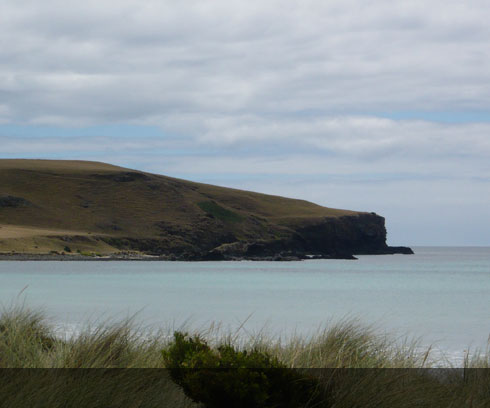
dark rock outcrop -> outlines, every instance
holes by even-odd
[[[144,174],[139,172],[120,172],[122,173],[108,174],[95,174],[91,176],[103,180],[107,180],[116,182],[120,183],[121,182],[132,182],[142,180],[147,181],[151,179]]]
[[[22,207],[27,207],[31,205],[31,203],[27,200],[23,198],[9,195],[5,195],[1,196],[0,194],[0,208],[3,207],[11,207],[15,208]]]
[[[405,247],[389,247],[386,243],[386,236],[385,219],[378,215],[371,213],[367,213],[354,216],[345,216],[334,218],[326,218],[317,223],[301,227],[296,230],[298,237],[298,241],[297,245],[302,247],[305,252],[313,254],[352,254],[356,255],[371,254],[393,254],[398,253],[409,254],[414,252],[409,248]]]

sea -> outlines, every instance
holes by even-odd
[[[138,326],[148,329],[183,329],[204,331],[211,327],[248,336],[263,334],[276,338],[297,335],[309,336],[339,321],[356,320],[396,339],[418,339],[422,346],[430,346],[457,364],[466,353],[487,349],[490,331],[490,247],[414,247],[415,255],[358,256],[358,260],[309,260],[294,262],[264,262],[250,261],[222,262],[98,261],[0,261],[0,303],[5,307],[22,304],[32,309],[44,311],[59,331],[73,333],[86,325],[132,318]]]

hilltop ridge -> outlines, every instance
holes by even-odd
[[[355,254],[410,253],[409,247],[387,247],[384,218],[373,213],[327,208],[306,201],[198,183],[97,162],[56,160],[2,159],[0,163],[0,253],[35,254],[95,254],[116,256],[129,255],[153,255],[165,259],[199,260],[206,259],[298,259],[308,255],[331,258],[348,258]]]

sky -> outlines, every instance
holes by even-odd
[[[486,0],[403,1],[379,0],[215,0],[209,1],[185,0],[1,0],[0,5],[0,157],[95,160],[191,180],[309,200],[330,207],[376,212],[386,218],[389,245],[490,245],[490,2]]]

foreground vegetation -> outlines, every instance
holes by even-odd
[[[311,338],[295,337],[275,340],[265,336],[222,335],[212,330],[205,333],[144,334],[129,322],[92,326],[69,338],[59,337],[41,314],[22,307],[14,307],[2,311],[0,320],[0,406],[11,407],[226,407],[350,407],[490,407],[489,354],[480,354],[465,360],[463,369],[449,369],[433,368],[442,364],[431,357],[430,349],[421,351],[416,343],[394,341],[353,321],[345,321],[324,330]]]

